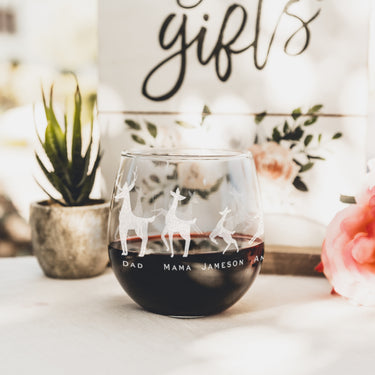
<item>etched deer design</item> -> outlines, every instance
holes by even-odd
[[[134,215],[131,208],[130,196],[130,192],[134,187],[136,178],[135,174],[133,180],[128,186],[127,181],[124,185],[123,188],[119,188],[120,193],[116,195],[115,199],[123,199],[123,201],[119,215],[119,229],[121,244],[123,250],[122,255],[127,255],[128,253],[127,243],[128,233],[129,230],[134,230],[137,236],[141,238],[141,247],[139,255],[141,258],[145,255],[148,238],[148,224],[154,221],[156,216],[145,218]]]
[[[224,227],[224,223],[228,214],[232,211],[226,207],[223,211],[219,212],[222,217],[221,218],[216,225],[213,231],[210,233],[209,238],[213,243],[218,244],[218,243],[215,238],[217,237],[221,237],[225,241],[227,245],[223,252],[223,255],[227,250],[231,244],[234,244],[237,251],[238,253],[239,249],[238,246],[237,241],[232,238],[232,234],[236,233],[234,232],[236,231],[231,231]]]
[[[192,220],[182,220],[176,216],[176,211],[178,202],[183,200],[187,197],[180,195],[180,191],[178,187],[175,192],[169,192],[173,197],[173,201],[169,209],[166,214],[165,219],[165,225],[161,235],[162,240],[167,249],[167,251],[171,250],[171,257],[175,256],[174,255],[173,242],[173,237],[174,233],[178,233],[185,241],[184,252],[183,257],[187,257],[191,239],[190,236],[190,227],[196,223],[196,217]],[[166,234],[168,234],[169,240],[169,246],[166,238]]]

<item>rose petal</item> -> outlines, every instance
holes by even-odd
[[[375,239],[368,237],[367,233],[358,233],[353,240],[349,242],[347,246],[350,248],[353,257],[358,263],[362,264],[375,262]]]
[[[361,196],[357,204],[348,207],[338,213],[327,227],[327,234],[322,249],[322,262],[324,269],[324,273],[327,278],[336,292],[356,303],[364,305],[375,305],[375,188],[365,190]]]

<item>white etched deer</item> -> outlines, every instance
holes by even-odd
[[[225,241],[227,245],[223,252],[223,255],[227,250],[231,244],[234,244],[238,253],[239,250],[237,242],[237,241],[232,238],[232,234],[236,233],[234,232],[236,231],[231,231],[224,227],[224,223],[228,214],[232,211],[226,207],[223,211],[219,212],[222,217],[221,218],[216,225],[213,231],[210,233],[209,238],[213,243],[218,244],[218,243],[215,238],[217,237],[221,237]]]
[[[122,255],[127,255],[128,253],[127,243],[128,233],[129,230],[134,230],[137,236],[141,238],[141,247],[139,255],[141,258],[145,255],[148,238],[148,224],[154,221],[156,216],[145,218],[134,215],[131,208],[130,195],[130,191],[134,188],[136,177],[136,173],[134,173],[134,177],[132,182],[128,186],[127,181],[121,189],[119,186],[119,193],[115,197],[115,199],[123,199],[121,209],[119,215],[119,229],[121,244],[123,250]]]
[[[176,211],[178,202],[183,200],[187,197],[180,195],[180,191],[178,187],[175,192],[169,192],[173,197],[173,201],[169,209],[166,213],[165,220],[165,225],[161,235],[162,240],[167,249],[167,251],[171,250],[171,257],[174,257],[173,238],[174,233],[178,233],[185,241],[184,252],[183,257],[187,257],[190,245],[191,238],[190,237],[190,227],[196,223],[196,217],[192,220],[182,220],[176,216]],[[168,234],[170,247],[168,243],[166,239],[166,234]]]

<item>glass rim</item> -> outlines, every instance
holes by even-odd
[[[121,157],[137,158],[155,160],[163,160],[167,161],[172,160],[228,160],[246,158],[252,159],[252,155],[250,151],[237,151],[226,149],[212,149],[190,148],[174,149],[152,148],[153,149],[135,150],[122,150]]]

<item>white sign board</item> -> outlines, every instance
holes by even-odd
[[[368,86],[367,59],[368,55],[370,0],[362,0],[360,6],[356,0],[331,1],[311,0],[179,0],[139,1],[101,0],[99,4],[99,54],[100,86],[98,99],[104,150],[103,171],[110,191],[121,150],[135,146],[194,147],[220,147],[252,150],[259,170],[267,222],[273,229],[267,231],[267,239],[272,242],[305,246],[319,244],[324,234],[324,227],[340,206],[339,194],[353,194],[365,168],[365,147]],[[290,230],[280,228],[281,220]]]

